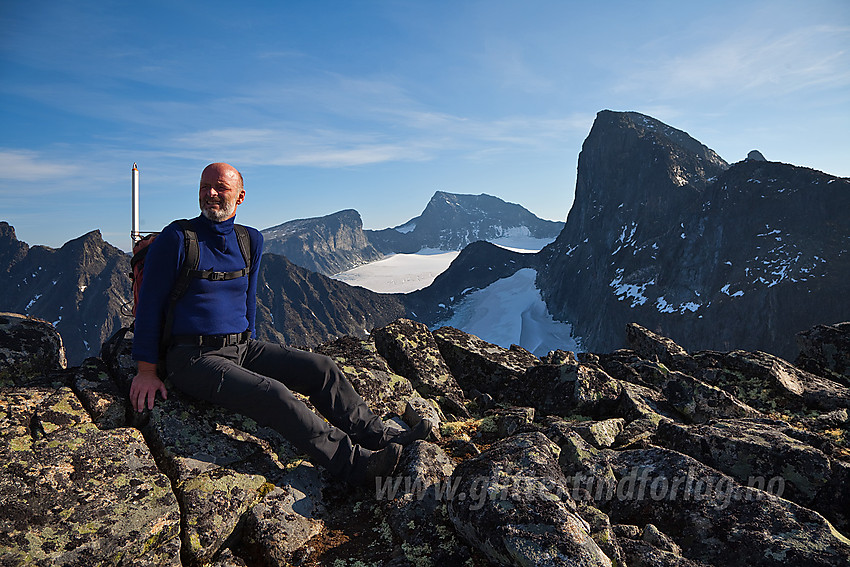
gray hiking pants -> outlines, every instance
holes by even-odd
[[[382,420],[372,412],[334,362],[329,357],[263,341],[250,340],[246,343],[219,348],[182,345],[172,346],[168,353],[167,364],[169,379],[176,388],[189,396],[216,404],[250,418],[262,425],[272,427],[299,449],[308,454],[313,462],[324,467],[335,477],[346,480],[363,467],[369,452],[356,444],[379,440],[385,430]],[[303,394],[327,420],[322,419],[292,392]]]

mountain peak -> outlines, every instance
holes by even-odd
[[[661,331],[692,348],[721,349],[733,343],[786,356],[793,355],[794,344],[786,336],[819,321],[845,320],[848,310],[835,302],[836,290],[846,286],[849,264],[844,216],[850,196],[841,180],[807,168],[751,159],[729,165],[714,152],[684,132],[638,113],[601,111],[579,155],[575,202],[562,233],[548,249],[538,282],[552,314],[558,319],[572,322],[585,347],[596,350],[620,347],[619,329],[630,320]]]
[[[430,248],[446,250],[461,250],[470,243],[480,240],[492,240],[500,238],[522,236],[543,240],[553,240],[563,227],[563,223],[540,219],[521,206],[484,193],[477,195],[436,191],[420,216],[394,228],[381,231],[367,231],[372,239],[380,249],[393,252],[414,253],[423,248]]]
[[[635,137],[646,144],[653,145],[661,144],[662,148],[683,150],[687,155],[681,156],[675,150],[670,157],[675,158],[686,157],[690,154],[697,159],[706,163],[706,168],[714,168],[725,169],[729,164],[715,152],[683,131],[672,127],[652,117],[631,111],[621,112],[603,110],[597,114],[596,120],[585,144],[594,137],[594,130],[602,137],[606,139],[607,144],[619,145],[623,142],[622,138]]]
[[[0,239],[6,239],[10,240],[15,241],[17,240],[15,230],[8,222],[4,221],[0,221]]]

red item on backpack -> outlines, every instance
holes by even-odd
[[[128,275],[132,281],[133,295],[133,300],[132,315],[135,317],[138,304],[140,291],[144,272],[144,260],[147,254],[148,248],[158,234],[159,233],[150,233],[134,244],[132,251],[133,253],[131,260],[131,271]]]

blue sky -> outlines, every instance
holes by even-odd
[[[129,249],[131,166],[139,162],[142,230],[157,230],[172,219],[196,215],[198,177],[206,163],[225,160],[244,172],[247,196],[238,221],[263,229],[291,219],[325,215],[348,207],[360,211],[366,228],[394,227],[419,214],[434,192],[487,193],[524,206],[542,218],[564,220],[572,203],[578,154],[599,109],[642,111],[686,132],[734,163],[756,148],[768,158],[850,177],[850,2],[843,0],[697,2],[438,1],[131,2],[6,0],[0,4],[0,186],[0,219],[11,223],[22,241],[56,247],[97,227],[113,245]]]

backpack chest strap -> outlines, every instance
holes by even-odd
[[[188,271],[188,275],[193,278],[205,279],[211,281],[223,281],[235,279],[246,276],[249,272],[248,266],[240,270],[225,272],[214,271],[210,269],[206,270],[198,270],[194,269]]]

